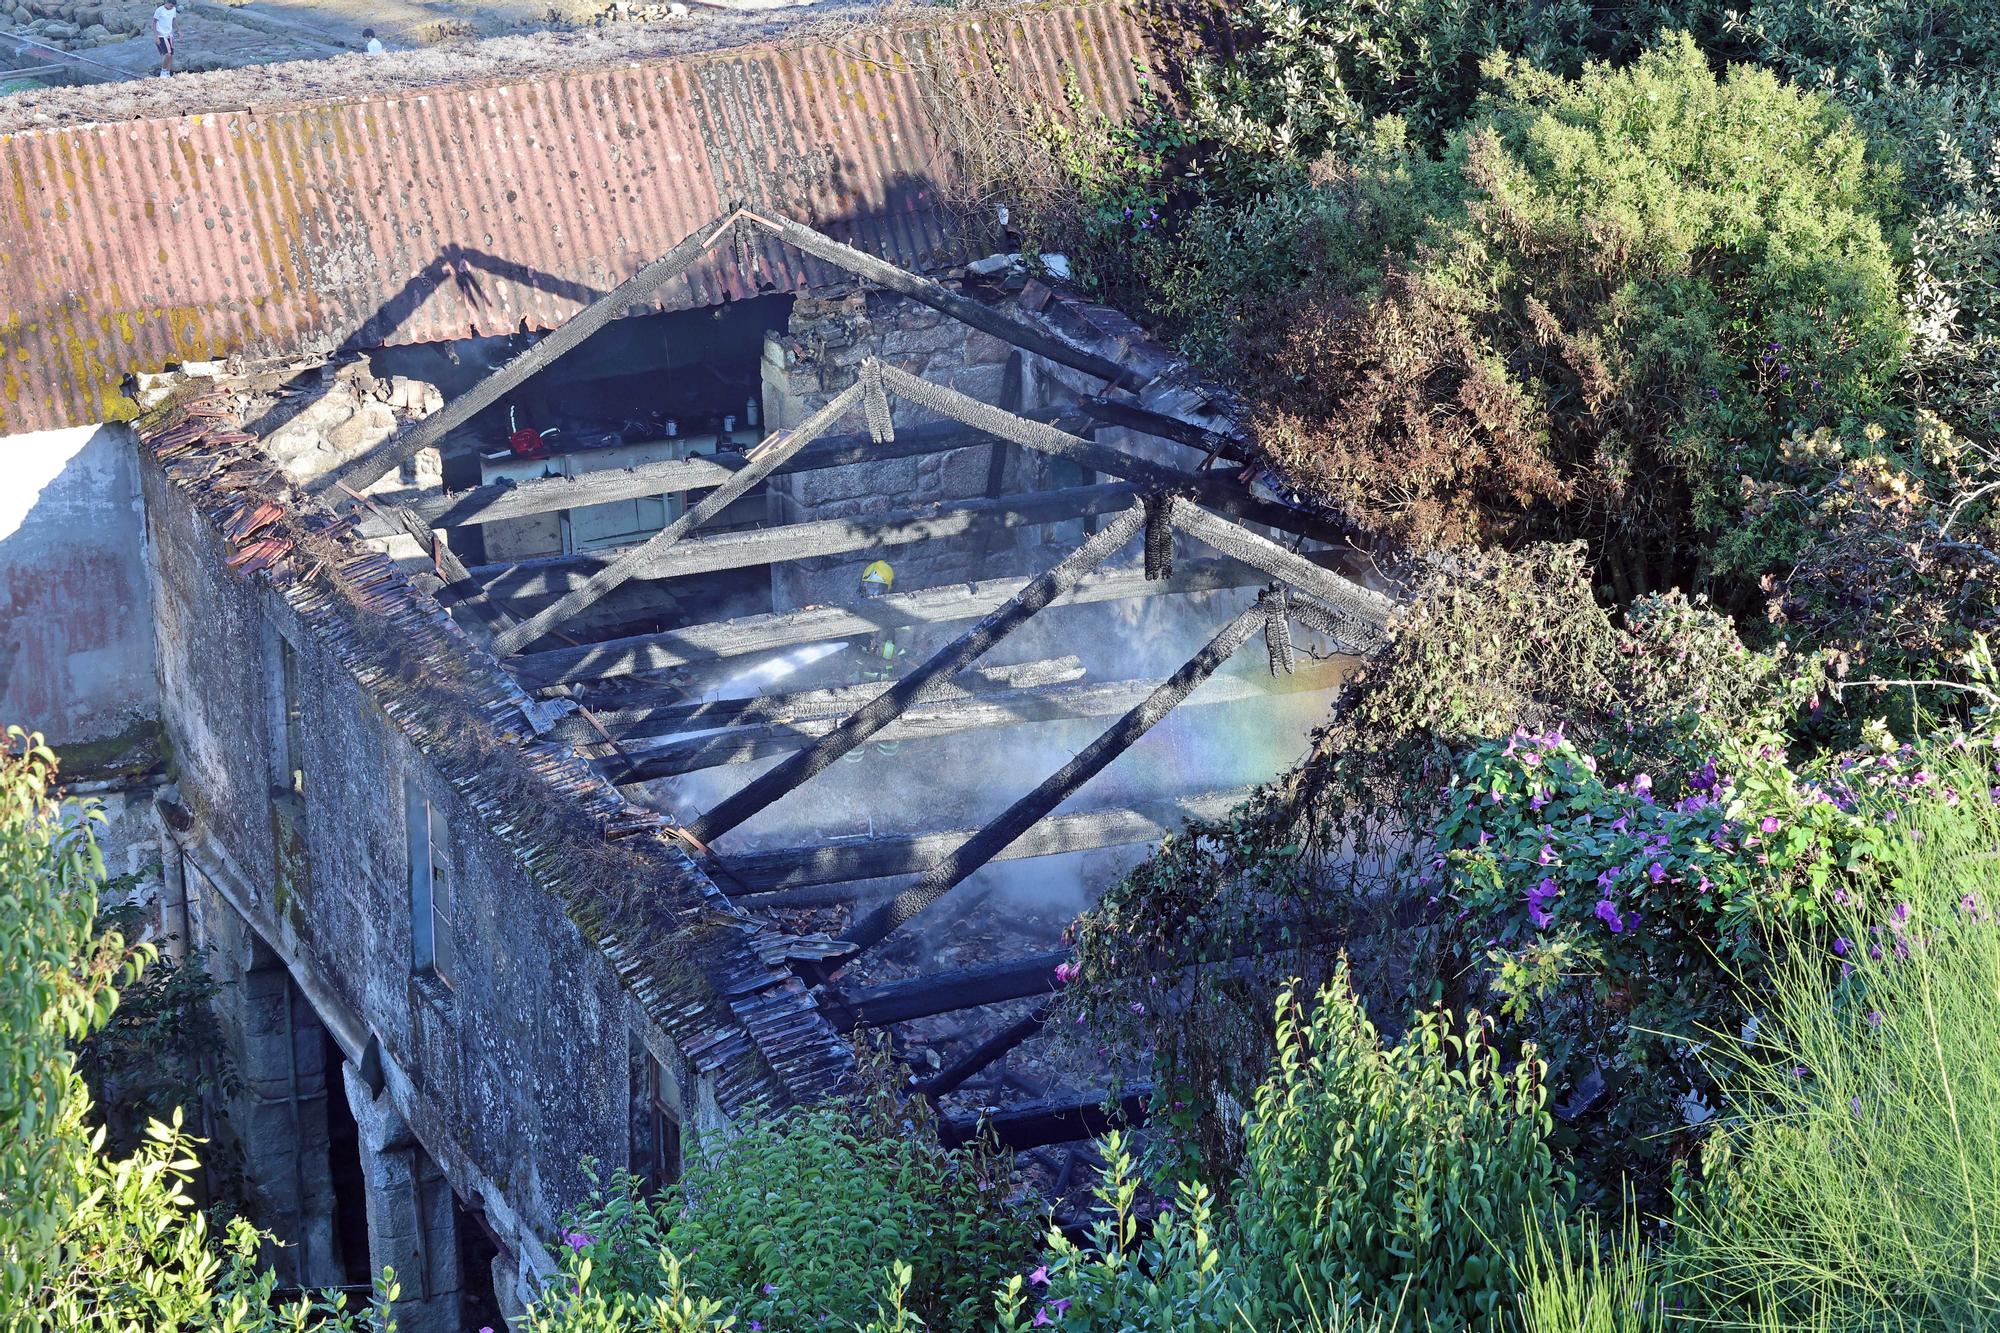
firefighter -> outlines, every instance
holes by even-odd
[[[861,680],[871,683],[888,683],[901,674],[906,648],[897,641],[898,631],[890,627],[882,626],[857,646],[863,655]],[[888,561],[878,559],[869,564],[862,573],[859,590],[861,599],[867,601],[883,597],[893,588],[894,572]],[[885,756],[894,754],[899,746],[897,742],[877,742],[874,749]],[[859,761],[864,753],[858,747],[844,756],[851,761]]]

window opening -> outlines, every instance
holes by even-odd
[[[406,782],[406,805],[410,856],[411,914],[414,971],[432,974],[449,986],[457,970],[451,932],[453,873],[449,863],[447,827],[440,811],[412,784]]]

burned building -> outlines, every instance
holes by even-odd
[[[697,56],[550,81],[37,132],[0,141],[16,180],[76,182],[63,198],[17,190],[4,225],[24,312],[1,331],[11,450],[106,452],[95,512],[136,522],[113,613],[74,616],[58,566],[86,542],[78,532],[0,547],[30,655],[9,666],[7,708],[81,688],[92,651],[124,652],[109,722],[160,739],[125,781],[127,806],[152,824],[160,928],[208,951],[241,1084],[213,1125],[243,1160],[256,1219],[284,1238],[287,1281],[348,1284],[389,1263],[403,1276],[402,1327],[450,1329],[506,1319],[546,1273],[557,1218],[583,1195],[585,1159],[671,1179],[686,1144],[842,1090],[858,1032],[883,1034],[953,1136],[984,1126],[1022,1152],[1083,1138],[1140,1098],[1031,1061],[1070,916],[1187,814],[1217,812],[1282,767],[1393,604],[1346,569],[1335,526],[1276,497],[1250,473],[1227,400],[1115,312],[1081,299],[942,208],[919,84],[1005,52],[1051,93],[1084,67],[1107,110],[1128,99],[1143,28],[1117,7],[1084,4],[925,24],[849,40]],[[84,217],[129,219],[120,254],[167,241],[198,262],[175,277],[99,273]],[[92,428],[131,394],[136,425]]]

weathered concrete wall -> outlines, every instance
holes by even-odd
[[[123,426],[92,426],[0,438],[0,722],[41,731],[52,744],[69,749],[67,768],[81,775],[118,762],[122,751],[146,746],[158,711],[144,541],[132,435]]]
[[[188,857],[231,892],[239,909],[282,957],[354,1063],[370,1038],[380,1047],[388,1108],[404,1120],[466,1207],[480,1210],[518,1258],[533,1259],[586,1187],[578,1165],[585,1156],[624,1166],[631,1151],[632,1051],[637,1040],[675,1059],[657,1030],[646,1024],[606,961],[316,636],[281,598],[223,566],[226,551],[180,492],[149,465],[143,473],[153,560],[164,721],[177,755]],[[456,883],[450,927],[457,957],[451,986],[413,969],[408,850],[402,792],[408,781],[443,815]],[[275,635],[291,646],[302,714],[297,730],[303,796],[276,795]],[[702,1090],[685,1083],[684,1125],[701,1124]]]
[[[886,292],[858,292],[798,298],[786,334],[767,339],[763,366],[766,417],[771,426],[792,426],[856,380],[860,363],[870,356],[988,403],[1019,408],[1041,406],[1033,370],[1010,378],[1011,345],[918,303]],[[981,444],[944,453],[795,474],[772,481],[775,520],[790,523],[844,517],[967,499],[988,494],[993,449]],[[1047,563],[1034,550],[1050,533],[1044,527],[932,541],[881,552],[895,566],[898,590],[1036,571]],[[773,595],[777,609],[852,600],[862,571],[879,553],[863,552],[773,566]],[[1021,493],[1078,483],[1077,470],[1009,447],[1001,475],[1000,493]],[[894,421],[900,426],[936,419],[920,407],[892,399]],[[1075,538],[1078,524],[1051,525]]]

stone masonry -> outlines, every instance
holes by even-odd
[[[856,380],[860,363],[870,356],[990,404],[1017,407],[1038,406],[1036,374],[1009,344],[913,301],[890,293],[857,291],[799,296],[786,334],[767,337],[762,368],[768,427],[792,427]],[[773,522],[792,523],[866,515],[964,500],[988,494],[994,446],[979,445],[941,453],[802,473],[773,480]],[[898,590],[1013,575],[1039,569],[1034,531],[1016,530],[773,566],[773,597],[777,609],[851,600],[865,565],[880,555],[896,567]],[[1015,493],[1079,484],[1080,473],[1006,445],[998,493]],[[893,417],[899,428],[935,419],[923,409],[892,398]],[[839,428],[859,429],[858,419]]]

